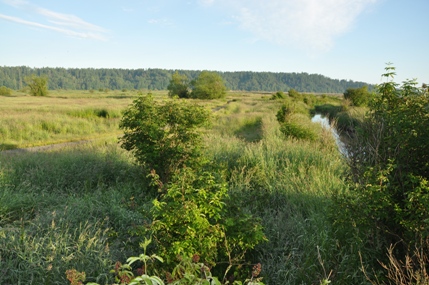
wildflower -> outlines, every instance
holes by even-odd
[[[82,285],[86,278],[86,276],[85,272],[79,272],[75,269],[70,269],[72,270],[67,270],[66,273],[67,279],[70,281],[71,285]]]
[[[192,261],[195,263],[198,263],[200,259],[200,256],[198,254],[194,254],[192,257]]]
[[[252,271],[252,278],[256,278],[258,275],[259,277],[259,275],[261,271],[261,264],[259,263],[255,265],[254,264]]]

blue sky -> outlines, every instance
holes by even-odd
[[[332,78],[379,83],[387,62],[393,63],[397,73],[396,82],[416,78],[419,83],[429,83],[429,0],[182,0],[33,0],[0,0],[0,66],[6,66],[104,68],[150,68],[237,71],[303,72],[321,74]]]

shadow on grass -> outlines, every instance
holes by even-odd
[[[262,124],[262,118],[258,117],[260,118],[253,119],[248,121],[244,124],[237,130],[234,133],[235,136],[248,142],[256,142],[260,141],[263,137]]]
[[[337,117],[338,113],[342,112],[343,110],[342,106],[335,105],[329,104],[324,104],[322,105],[318,105],[316,106],[310,111],[312,115],[319,113],[330,118],[334,118]]]
[[[329,118],[329,120],[336,119],[336,127],[338,131],[344,132],[348,133],[349,136],[353,135],[356,128],[360,124],[360,120],[351,116],[348,112],[343,110],[342,106],[335,105],[329,104],[325,104],[316,106],[310,111],[311,115],[320,114]]]
[[[14,144],[10,144],[0,143],[0,151],[6,150],[10,150],[17,149],[18,147],[18,145]]]

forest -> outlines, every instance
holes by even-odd
[[[103,89],[120,90],[124,89],[151,90],[166,90],[172,75],[176,70],[156,69],[112,69],[102,68],[98,69],[90,68],[54,68],[50,67],[38,68],[33,68],[24,66],[10,67],[0,67],[0,86],[4,86],[16,90],[22,89],[25,85],[25,77],[33,75],[40,76],[46,76],[49,81],[49,89],[54,90],[58,89],[69,90],[96,90]],[[244,91],[286,91],[294,89],[300,92],[321,93],[342,93],[348,88],[358,88],[369,84],[362,82],[347,80],[332,79],[319,74],[297,73],[252,72],[250,71],[236,71],[234,72],[219,72],[229,90]],[[191,79],[195,78],[202,72],[197,70],[178,70],[179,73],[186,76]],[[370,90],[373,86],[369,85]]]

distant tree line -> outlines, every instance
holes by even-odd
[[[191,80],[195,80],[202,71],[195,70],[138,69],[78,68],[53,68],[49,67],[39,68],[32,68],[24,66],[10,67],[4,66],[0,68],[0,86],[4,86],[15,90],[19,90],[25,87],[25,78],[33,75],[47,77],[49,80],[49,89],[53,90],[58,89],[83,90],[95,90],[108,88],[113,90],[124,89],[166,90],[169,84],[173,74],[177,71],[179,74],[184,75]],[[231,90],[254,91],[277,91],[281,90],[286,91],[294,89],[300,92],[331,93],[342,93],[349,88],[359,88],[367,84],[363,82],[333,79],[317,74],[295,73],[254,72],[246,71],[238,71],[234,72],[218,72],[224,82],[227,89]],[[372,90],[372,85],[368,87]]]

